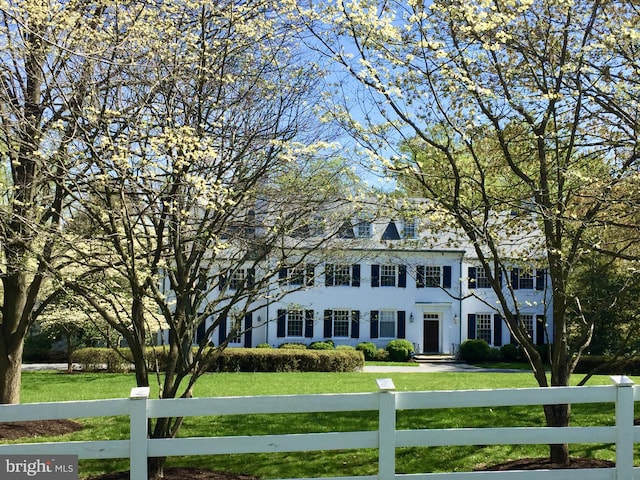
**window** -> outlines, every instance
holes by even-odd
[[[245,280],[247,276],[247,271],[244,269],[239,269],[233,272],[230,280],[229,287],[232,290],[237,290],[243,287]]]
[[[379,311],[379,338],[396,338],[396,319],[397,315],[396,311]]]
[[[392,286],[390,287],[396,286],[397,269],[395,265],[382,265],[380,271],[380,285],[384,287],[385,286]]]
[[[334,264],[325,264],[325,286],[360,286],[360,265]]]
[[[325,338],[340,337],[344,337],[359,338],[360,332],[360,310],[337,309],[333,310],[324,310],[324,327],[323,332]]]
[[[476,278],[476,282],[477,288],[491,288],[491,286],[485,270],[483,267],[479,267],[476,271],[477,275]]]
[[[402,232],[403,238],[408,239],[413,239],[417,238],[417,234],[416,221],[415,219],[405,219],[403,222],[403,227]]]
[[[443,266],[423,265],[418,265],[416,268],[416,288],[451,288],[452,272],[452,267],[447,265]]]
[[[356,224],[356,237],[361,238],[370,238],[372,235],[372,225],[370,221],[365,219],[359,219]]]
[[[350,333],[350,310],[333,310],[333,337],[349,337]]]
[[[521,314],[519,317],[519,321],[520,325],[526,332],[529,337],[533,340],[534,338],[534,323],[532,314]]]
[[[314,310],[303,310],[299,308],[294,308],[290,309],[277,309],[277,316],[276,334],[278,338],[291,337],[299,337],[312,338],[314,335],[314,321],[315,315]]]
[[[492,344],[492,315],[485,313],[481,313],[476,315],[476,338],[479,339],[485,340],[488,344]]]
[[[544,283],[545,271],[541,269],[536,269],[534,274],[534,269],[513,268],[511,272],[511,285],[513,289],[526,289],[533,290],[531,289],[544,290]]]
[[[229,343],[232,344],[242,344],[242,334],[237,332],[242,332],[243,329],[242,324],[242,316],[235,316],[229,323],[229,330],[227,333],[228,338],[230,338]]]
[[[424,283],[425,287],[439,287],[441,284],[441,266],[424,266]]]
[[[522,289],[533,289],[534,287],[534,278],[531,272],[532,271],[520,271],[519,274],[519,288]]]
[[[281,282],[294,286],[313,286],[314,282],[315,266],[308,264],[301,264],[284,268],[279,271],[279,278]]]
[[[469,267],[468,272],[468,289],[481,288],[491,288],[490,282],[484,267]]]
[[[287,316],[286,320],[287,336],[296,337],[303,337],[304,314],[302,310],[289,310],[286,315]]]
[[[392,287],[396,286],[402,288],[406,288],[407,270],[406,265],[385,265],[371,264],[371,287]]]

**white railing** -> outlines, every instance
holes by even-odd
[[[147,479],[147,457],[331,450],[371,448],[378,449],[378,475],[334,478],[342,480],[469,480],[498,478],[502,480],[629,480],[640,477],[640,468],[634,468],[634,443],[640,442],[640,427],[634,427],[634,401],[640,398],[640,389],[627,377],[615,376],[612,385],[605,386],[448,391],[396,392],[391,379],[377,379],[379,391],[374,393],[205,398],[149,400],[149,388],[133,388],[129,399],[46,403],[15,405],[0,405],[0,422],[128,415],[130,419],[130,440],[75,441],[0,445],[0,455],[52,455],[71,454],[86,459],[129,458],[132,480]],[[560,443],[610,443],[616,446],[616,468],[595,469],[492,472],[397,474],[395,466],[395,450],[400,447],[508,444],[555,444]],[[346,411],[379,411],[379,430],[373,431],[219,437],[197,437],[173,439],[147,439],[147,420],[151,418],[217,415],[272,414]],[[557,404],[559,403],[614,403],[616,413],[614,426],[569,427],[561,428],[539,427],[396,430],[396,411],[401,410]]]

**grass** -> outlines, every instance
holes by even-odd
[[[194,394],[199,397],[217,396],[268,395],[369,392],[378,391],[375,379],[382,376],[392,378],[398,391],[536,387],[532,373],[398,373],[384,374],[362,373],[310,373],[234,373],[208,374],[198,381]],[[375,475],[377,471],[377,450],[346,450],[342,451],[274,454],[229,455],[170,458],[169,465],[194,466],[254,475],[265,478],[291,478],[329,476]],[[179,436],[194,436],[244,435],[362,430],[377,429],[377,412],[346,412],[348,413],[188,417]],[[543,445],[481,446],[446,448],[402,448],[397,450],[397,472],[402,473],[468,471],[481,464],[490,464],[521,457],[546,456],[549,450]],[[86,373],[70,375],[52,372],[24,372],[23,378],[22,402],[58,401],[126,397],[135,385],[134,376],[125,374],[96,374]],[[398,428],[448,428],[502,426],[544,426],[543,409],[534,407],[505,407],[501,408],[422,410],[398,412]],[[85,427],[82,431],[65,436],[63,440],[79,440],[128,438],[128,419],[124,417],[80,419]],[[614,417],[613,405],[574,405],[572,425],[612,425]],[[85,460],[80,462],[80,478],[116,470],[128,470],[128,461]],[[612,445],[571,445],[572,455],[609,459],[615,458]],[[593,377],[589,384],[611,384],[608,376]],[[577,383],[581,376],[575,375],[573,381]]]

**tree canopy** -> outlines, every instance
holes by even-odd
[[[335,115],[405,189],[427,198],[472,242],[480,265],[487,271],[510,331],[524,348],[539,385],[568,385],[572,369],[592,337],[593,319],[573,323],[568,312],[579,299],[579,293],[567,288],[581,257],[596,249],[623,256],[637,240],[638,203],[631,196],[638,182],[638,51],[637,7],[628,2],[604,2],[549,0],[538,2],[514,0],[408,2],[361,0],[320,3],[300,10],[314,36],[313,46],[325,52],[328,61],[340,64],[348,76],[360,85],[370,112],[364,118],[351,115],[357,110],[345,102],[335,106]],[[546,374],[540,355],[518,321],[518,306],[512,289],[503,290],[499,277],[508,278],[510,267],[530,260],[526,251],[499,249],[505,233],[531,228],[540,228],[544,258],[552,284],[548,307],[553,319],[550,379]],[[569,420],[569,406],[545,406],[548,425],[566,425]],[[562,462],[569,458],[566,446],[551,446],[551,459]]]

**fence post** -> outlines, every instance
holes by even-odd
[[[147,454],[148,450],[147,445],[148,430],[147,403],[150,391],[150,387],[137,387],[131,389],[130,398],[130,445],[130,479],[147,479],[148,475],[147,458]]]
[[[378,476],[379,480],[392,480],[395,476],[395,457],[396,435],[396,419],[395,386],[391,378],[376,379],[379,390],[379,424],[378,441],[379,471]]]
[[[616,478],[620,480],[625,479],[633,479],[634,457],[634,390],[632,387],[635,383],[626,376],[610,376],[617,388],[615,420],[616,422]]]

